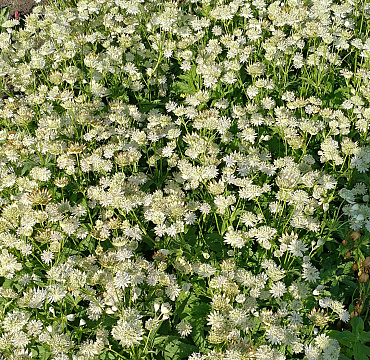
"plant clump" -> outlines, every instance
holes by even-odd
[[[28,17],[0,22],[0,353],[11,359],[90,360],[124,359],[251,360],[335,360],[355,349],[337,333],[357,324],[356,335],[368,327],[370,214],[369,196],[370,140],[370,4],[364,1],[300,0],[229,0],[221,1],[199,0],[164,1],[142,0],[64,0],[36,6]]]

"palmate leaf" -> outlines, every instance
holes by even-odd
[[[182,315],[180,317],[182,320],[186,314],[190,316],[195,305],[200,301],[196,295],[192,293],[186,294],[183,292],[181,292],[178,298],[178,302],[177,303],[179,304],[176,311],[178,315]]]
[[[178,94],[178,95],[183,94],[193,94],[194,92],[194,88],[189,84],[190,83],[177,81],[173,83],[171,87],[172,92]]]
[[[194,80],[197,76],[196,70],[196,66],[194,64],[189,72],[191,73],[185,74],[180,75],[177,77],[183,81],[176,81],[172,84],[171,88],[171,92],[172,92],[178,95],[185,94],[183,95],[193,94],[197,91],[196,87],[194,83]]]
[[[359,339],[360,332],[361,333],[362,333],[364,329],[364,323],[362,318],[356,316],[351,319],[352,332],[356,335],[357,339]]]
[[[10,11],[12,7],[12,5],[5,7],[0,10],[0,26],[5,22],[8,19]],[[0,33],[2,29],[1,27],[0,27]]]
[[[365,343],[370,342],[370,332],[365,332],[361,334],[361,342]]]
[[[223,239],[221,235],[217,232],[212,232],[214,233],[206,234],[205,237],[207,244],[211,250],[217,253],[220,253],[222,250]]]
[[[164,356],[165,360],[176,360],[185,359],[192,353],[197,351],[198,350],[196,346],[187,343],[181,340],[181,338],[177,336],[167,336],[166,339],[164,349]]]
[[[349,357],[341,353],[339,356],[339,360],[351,360]]]
[[[352,333],[348,331],[340,332],[336,330],[334,330],[329,332],[330,337],[331,337],[339,341],[339,343],[343,345],[348,347],[352,347],[353,343],[356,342],[356,336]]]
[[[208,343],[205,336],[205,331],[203,326],[198,326],[200,327],[195,327],[192,332],[191,336],[195,344],[198,348],[200,352],[205,352],[207,348]]]
[[[37,356],[36,358],[40,360],[45,360],[49,359],[51,354],[45,347],[41,346],[37,346]]]
[[[103,360],[112,360],[116,359],[116,355],[115,355],[111,352],[107,351],[100,355],[100,359]]]
[[[353,350],[354,358],[356,360],[369,360],[370,356],[370,349],[369,347],[359,343],[355,343],[353,346]]]

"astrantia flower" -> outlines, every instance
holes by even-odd
[[[192,329],[192,327],[190,323],[186,321],[182,320],[179,324],[177,324],[176,328],[179,333],[181,337],[185,337],[189,335],[191,333]]]
[[[273,262],[271,263],[273,264],[266,264],[266,269],[265,271],[269,278],[274,281],[278,281],[285,277],[285,270],[282,269]],[[263,265],[262,263],[262,267],[264,267]]]
[[[112,335],[114,339],[118,340],[123,347],[131,347],[135,345],[139,344],[142,339],[143,331],[141,321],[137,317],[135,312],[132,317],[129,313],[126,319],[122,319],[118,320],[117,325],[113,327],[112,331]]]
[[[214,311],[207,316],[207,321],[208,319],[207,325],[209,325],[213,327],[221,327],[225,320],[224,316],[218,311]]]
[[[342,312],[344,310],[344,306],[341,302],[336,300],[332,300],[329,305],[332,310],[337,313]]]
[[[49,302],[57,302],[63,299],[67,293],[67,291],[63,285],[56,283],[54,284],[48,285],[46,289],[47,289],[47,297]]]
[[[330,338],[325,334],[321,334],[317,336],[314,341],[315,341],[316,347],[317,345],[320,349],[324,349],[329,346],[330,342]]]
[[[289,287],[289,292],[292,296],[294,299],[299,300],[305,299],[309,293],[310,289],[307,283],[299,281],[300,280],[295,280]]]
[[[256,225],[257,224],[259,220],[257,216],[253,213],[249,211],[245,211],[241,216],[240,219],[243,224],[248,227],[252,227]]]
[[[232,227],[229,227],[227,232],[224,237],[224,242],[234,247],[236,247],[240,249],[244,246],[247,240],[247,237],[244,232],[243,232],[239,230],[234,231]]]
[[[17,348],[24,348],[28,345],[30,341],[26,333],[22,331],[17,331],[19,332],[16,332],[12,335],[11,340],[12,344]]]
[[[293,326],[297,326],[300,327],[303,323],[303,319],[301,314],[300,316],[300,313],[296,311],[292,311],[290,315],[289,314],[288,319]]]
[[[285,337],[284,330],[282,327],[274,326],[272,326],[266,330],[266,337],[269,342],[273,345],[281,345]]]
[[[343,311],[338,312],[339,319],[344,322],[347,323],[350,319],[350,314],[347,310],[343,310]]]
[[[201,264],[198,266],[193,265],[193,269],[199,276],[204,277],[208,277],[213,275],[216,271],[216,270],[212,265],[204,263],[205,264]]]
[[[204,215],[205,215],[209,214],[211,210],[211,206],[207,203],[201,203],[199,207],[199,211]]]
[[[41,181],[45,182],[49,180],[51,176],[51,172],[49,169],[45,168],[37,167],[33,167],[30,172],[30,176],[35,180]]]
[[[252,64],[248,66],[247,67],[247,73],[252,76],[258,76],[263,75],[263,74],[265,70],[265,65],[259,62]]]
[[[27,331],[30,336],[34,336],[34,337],[40,334],[41,332],[43,327],[43,323],[39,320],[31,320],[27,325]]]
[[[293,239],[289,245],[288,244],[288,249],[291,253],[294,256],[299,257],[303,257],[304,253],[308,250],[308,247],[300,240]]]
[[[8,333],[12,334],[22,329],[24,325],[26,325],[31,314],[23,311],[21,311],[16,310],[11,313],[8,313],[2,322],[2,327],[5,332],[10,332]]]
[[[87,315],[90,320],[98,320],[102,314],[105,306],[103,300],[99,299],[101,298],[97,298],[93,300],[95,301],[90,301],[89,306],[86,311]]]
[[[113,280],[115,287],[124,289],[125,288],[129,286],[130,282],[130,275],[126,272],[118,271]]]
[[[325,311],[321,309],[317,310],[314,308],[313,308],[308,316],[308,318],[312,321],[314,325],[322,327],[326,325],[328,323],[329,317],[323,312]]]
[[[267,345],[262,345],[258,347],[256,352],[255,355],[254,355],[257,360],[269,360],[273,359],[273,350]]]
[[[285,285],[283,282],[279,281],[271,285],[271,287],[270,290],[269,290],[273,298],[280,298],[285,294],[287,290]]]
[[[320,277],[319,275],[319,271],[313,266],[309,263],[305,263],[302,265],[303,269],[302,277],[309,282],[315,283]]]
[[[230,299],[223,294],[224,295],[215,295],[212,299],[211,305],[213,309],[222,311],[231,307],[230,303]]]
[[[177,283],[173,283],[166,287],[165,292],[168,297],[173,301],[179,296],[181,290]]]
[[[305,353],[307,360],[318,360],[321,352],[319,348],[311,344],[307,345],[305,345]]]
[[[39,188],[38,191],[32,191],[32,193],[28,193],[27,196],[27,197],[29,201],[32,205],[45,205],[49,203],[51,201],[52,197],[52,196],[48,190],[44,188],[45,189],[40,190]]]
[[[334,339],[330,339],[329,342],[328,346],[323,349],[322,356],[323,360],[335,360],[339,358],[340,350],[339,342],[338,341]]]
[[[50,251],[46,250],[42,252],[41,256],[40,256],[42,261],[46,264],[50,264],[54,258],[54,253]]]

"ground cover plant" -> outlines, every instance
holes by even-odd
[[[0,305],[0,359],[84,360],[105,359],[271,360],[302,359],[312,360],[369,359],[370,225],[369,189],[370,143],[370,4],[364,1],[298,0],[275,1],[253,0],[216,1],[210,0],[159,1],[145,0],[65,0],[35,7],[28,17],[3,21],[0,34]]]

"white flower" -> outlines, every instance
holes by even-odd
[[[266,330],[266,337],[269,342],[273,345],[281,345],[285,337],[284,330],[282,327],[275,326],[271,326],[270,328]]]
[[[182,320],[179,324],[177,324],[176,328],[179,333],[181,337],[185,337],[189,335],[191,333],[192,329],[192,327],[190,323],[186,321]]]
[[[170,304],[166,302],[166,303],[161,304],[161,313],[163,316],[163,318],[164,320],[169,318],[169,313],[171,312],[172,308]]]
[[[307,247],[301,240],[293,239],[291,243],[288,245],[288,249],[291,253],[293,256],[302,257],[303,257],[303,253],[307,251],[308,248]]]
[[[18,332],[13,333],[10,340],[14,347],[19,348],[25,348],[30,342],[30,341],[26,333],[22,331],[18,331]]]
[[[320,350],[318,347],[314,346],[311,344],[307,345],[305,345],[305,354],[307,358],[307,360],[318,360],[320,356]]]
[[[325,297],[321,299],[320,298],[319,303],[320,307],[324,309],[324,308],[328,308],[331,305],[332,301],[330,298],[326,297]]]
[[[54,284],[48,285],[46,289],[47,289],[47,297],[49,302],[57,302],[63,299],[67,293],[67,292],[64,286],[60,284],[56,283]]]
[[[218,311],[214,311],[207,316],[207,321],[208,319],[207,325],[209,325],[216,328],[221,327],[225,320],[224,316]]]
[[[240,249],[244,246],[247,240],[247,238],[244,232],[238,230],[236,231],[231,228],[233,227],[229,227],[227,232],[224,237],[224,242],[234,247],[236,247]]]
[[[119,288],[124,289],[130,285],[131,279],[130,275],[126,272],[119,271],[115,276],[113,282],[115,286],[115,287]]]
[[[271,294],[273,298],[281,298],[287,291],[286,287],[284,283],[280,281],[277,282],[273,284],[272,285],[269,291]]]
[[[42,252],[41,256],[40,256],[42,261],[46,264],[47,264],[51,263],[54,258],[54,253],[50,251],[46,250]]]
[[[315,283],[320,277],[319,275],[319,271],[313,266],[309,263],[305,263],[302,265],[303,269],[302,277],[309,282]]]
[[[346,323],[350,320],[350,314],[347,310],[343,310],[339,312],[338,311],[339,319],[342,321]]]
[[[300,327],[303,323],[303,319],[301,314],[300,313],[296,311],[292,311],[288,318],[290,321],[292,325]]]
[[[49,169],[45,168],[37,167],[31,168],[30,175],[34,180],[43,181],[45,182],[49,180],[51,176],[51,172]]]
[[[127,321],[120,319],[117,324],[112,330],[112,334],[113,338],[119,341],[121,346],[126,347],[131,347],[140,343],[143,338],[143,330],[140,323],[136,321]]]

